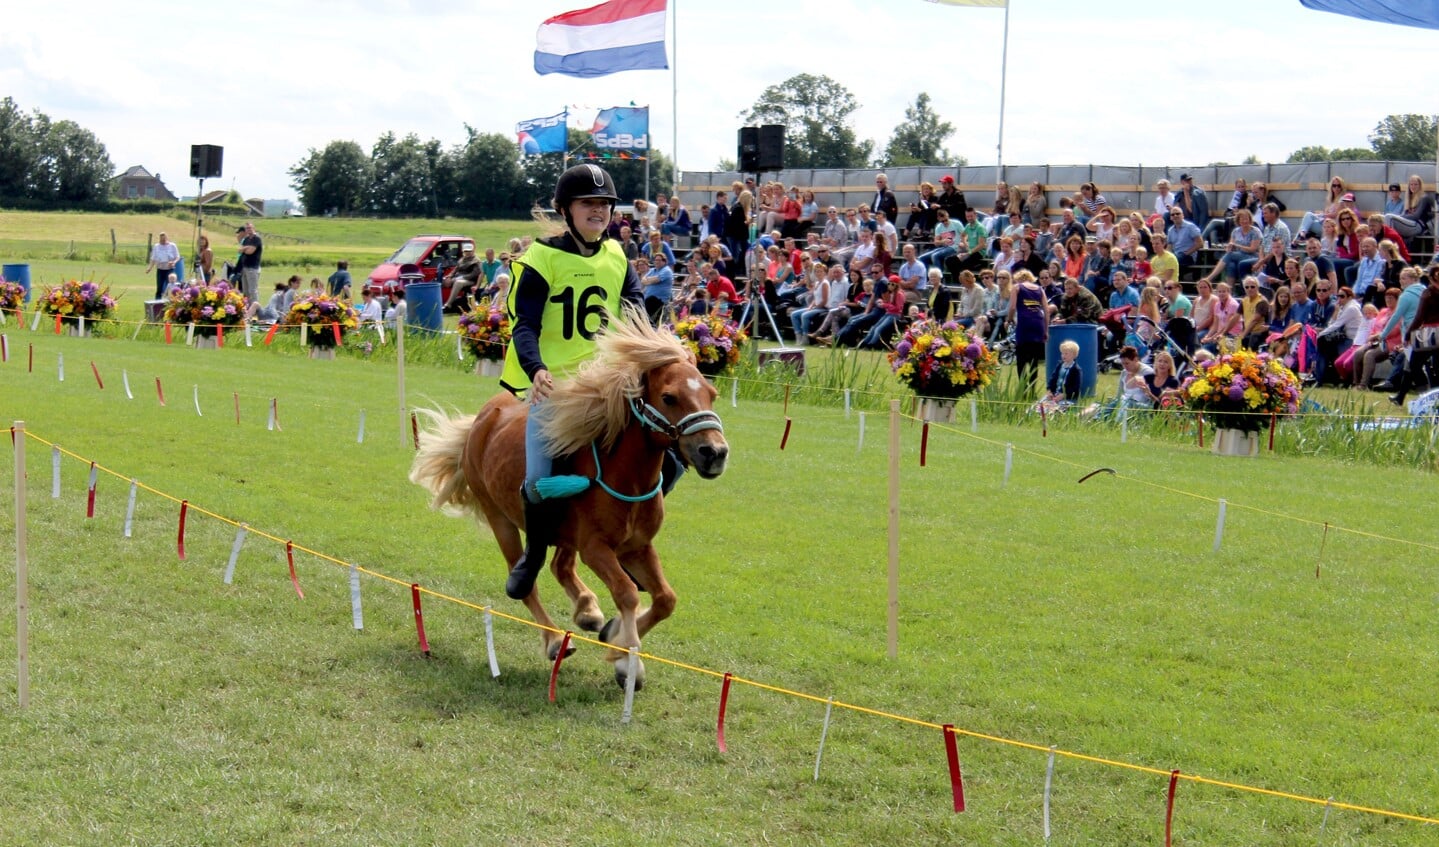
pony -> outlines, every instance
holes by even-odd
[[[730,454],[720,419],[712,409],[717,390],[697,371],[695,357],[673,334],[653,329],[643,315],[628,309],[596,335],[597,354],[570,379],[558,383],[546,401],[550,407],[544,433],[556,455],[569,456],[570,471],[593,481],[584,491],[569,500],[549,566],[573,605],[572,618],[578,629],[599,633],[619,686],[626,686],[627,663],[620,661],[654,626],[672,614],[676,600],[653,544],[664,519],[663,468],[666,451],[674,449],[682,463],[707,480],[723,474]],[[476,416],[448,416],[436,410],[423,410],[426,420],[409,478],[431,493],[431,507],[456,515],[468,513],[489,525],[509,570],[523,553],[524,510],[520,493],[525,474],[524,443],[528,404],[505,391],[487,401]],[[553,662],[563,643],[535,588],[523,601],[541,630],[542,648]],[[576,573],[576,555],[606,584],[619,615],[605,622],[596,597]],[[636,656],[635,686],[643,686],[645,668]],[[640,611],[639,591],[649,592],[652,605]]]

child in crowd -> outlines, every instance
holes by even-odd
[[[1135,280],[1146,280],[1152,275],[1152,266],[1148,259],[1148,252],[1143,246],[1134,247],[1134,267],[1131,278]]]

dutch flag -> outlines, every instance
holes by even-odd
[[[593,7],[564,13],[545,20],[538,29],[534,65],[538,74],[558,73],[583,77],[601,76],[621,71],[668,68],[665,40],[666,0],[611,0]]]

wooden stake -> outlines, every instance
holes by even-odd
[[[899,527],[900,509],[900,400],[892,399],[890,403],[889,475],[888,570],[888,654],[891,659],[897,658],[898,620]]]
[[[14,451],[16,543],[16,586],[17,608],[16,628],[17,640],[17,692],[20,709],[27,708],[29,704],[28,653],[28,541],[25,480],[26,476],[25,421],[16,421]]]

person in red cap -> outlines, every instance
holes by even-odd
[[[965,217],[965,212],[968,207],[964,193],[957,188],[954,177],[947,174],[940,178],[941,190],[937,201],[939,206],[948,212],[952,221],[963,221]]]

